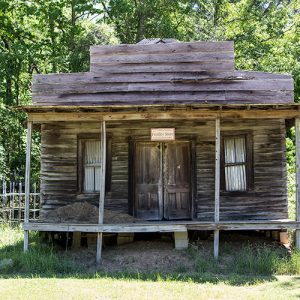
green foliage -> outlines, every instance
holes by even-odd
[[[1,130],[0,139],[0,176],[2,179],[13,180],[20,180],[24,179],[25,169],[26,132],[24,128],[25,122],[25,113],[8,106],[5,106],[0,103],[0,126]],[[34,133],[33,137],[32,158],[32,170],[33,176],[32,178],[33,182],[37,182],[40,166],[39,160],[40,156],[39,145],[40,141],[40,137],[38,133]]]
[[[23,125],[25,120],[24,114],[9,109],[12,106],[30,103],[32,74],[37,73],[76,72],[87,71],[89,67],[89,45],[96,44],[135,43],[144,38],[158,37],[163,38],[176,38],[182,41],[199,40],[231,40],[235,41],[236,67],[240,69],[292,73],[295,83],[295,101],[300,101],[300,4],[298,0],[265,0],[261,1],[245,0],[215,0],[211,1],[197,0],[156,0],[41,0],[37,1],[11,0],[0,0],[0,101],[2,105],[0,111],[0,174],[11,177],[13,170],[20,174],[24,172],[25,130]],[[287,160],[291,167],[294,158],[293,133],[291,133],[287,142]],[[35,136],[34,149],[35,153],[34,158],[39,159],[38,151],[39,137]],[[38,178],[38,164],[35,165],[33,175]],[[288,170],[292,172],[292,167]]]
[[[237,274],[247,274],[249,273],[259,275],[264,275],[269,274],[276,273],[278,261],[279,257],[275,250],[267,246],[247,245],[241,248],[241,249],[234,258],[233,269]]]
[[[204,3],[204,1],[191,1],[183,0],[179,1],[167,0],[159,0],[155,1],[149,0],[140,1],[130,0],[113,0],[109,1],[101,1],[105,14],[105,19],[116,28],[116,33],[121,42],[126,43],[134,43],[138,42],[144,38],[151,38],[155,37],[164,38],[176,38],[183,41],[193,39],[195,35],[194,28],[195,27],[194,18],[197,13],[198,2]]]
[[[93,44],[117,43],[112,27],[104,23],[99,24],[91,20],[101,12],[96,8],[97,1],[75,0],[64,0],[60,1],[54,0],[29,1],[9,0],[0,0],[0,177],[20,180],[24,177],[26,140],[25,113],[11,108],[16,105],[30,104],[31,94],[31,82],[33,73],[68,72],[80,72],[89,70],[89,46]],[[32,172],[32,179],[37,180],[39,176],[39,147],[40,139],[39,134],[34,133],[33,139]]]
[[[192,251],[191,255],[195,261],[195,271],[202,274],[229,274],[248,275],[250,274],[259,276],[272,275],[289,275],[300,274],[300,251],[294,250],[289,254],[285,249],[281,249],[278,245],[275,246],[263,244],[249,244],[245,243],[241,245],[241,247],[237,248],[231,243],[221,245],[221,251],[219,259],[215,260],[207,251]]]

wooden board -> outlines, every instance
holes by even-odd
[[[191,210],[192,206],[191,169],[192,164],[191,159],[191,151],[190,142],[182,141],[175,142],[162,143],[163,151],[163,162],[164,166],[163,170],[164,186],[164,217],[169,220],[184,219],[189,219],[193,216]]]
[[[169,222],[152,223],[134,224],[105,224],[101,225],[95,224],[74,224],[70,223],[68,224],[56,223],[58,224],[50,223],[23,223],[23,229],[26,230],[51,231],[62,232],[72,232],[76,231],[85,232],[112,232],[116,233],[121,232],[183,232],[187,230],[254,230],[269,230],[292,229],[300,229],[300,222],[286,220],[284,221],[262,221],[250,222],[220,222],[218,223],[187,221],[179,223]]]
[[[231,119],[251,119],[255,120],[264,119],[292,119],[300,116],[300,110],[294,109],[275,110],[253,109],[249,110],[229,109],[220,110],[217,106],[210,110],[201,109],[189,110],[190,109],[169,111],[161,109],[145,111],[139,112],[99,112],[56,112],[55,109],[47,113],[39,112],[33,112],[28,114],[28,119],[36,123],[48,123],[61,121],[76,122],[99,122],[103,120],[110,121],[141,121],[145,120],[149,121],[151,120],[155,121],[172,120],[176,121],[179,120],[196,120],[200,119],[207,120],[212,120],[218,118],[226,120]]]
[[[160,54],[171,53],[199,52],[205,52],[226,51],[233,52],[233,46],[234,46],[232,41],[226,41],[222,42],[188,42],[157,44],[146,44],[148,45],[140,44],[129,44],[93,46],[90,47],[90,51],[91,57],[121,54],[126,55],[134,55],[138,53]]]
[[[202,119],[200,115],[190,120],[187,114],[184,122],[179,118],[171,121],[167,119],[154,120],[148,119],[133,121],[126,121],[120,116],[119,120],[107,122],[107,133],[111,138],[111,192],[106,194],[105,203],[105,208],[120,212],[127,213],[129,209],[128,182],[130,173],[128,164],[129,158],[129,139],[140,141],[150,140],[150,128],[176,128],[176,140],[188,140],[193,139],[195,143],[195,163],[196,183],[193,216],[202,221],[214,221],[215,173],[215,121]],[[261,119],[243,119],[221,120],[221,136],[223,131],[251,131],[253,136],[254,189],[247,193],[236,195],[221,193],[220,198],[220,220],[275,219],[287,218],[287,202],[285,152],[285,121],[281,119],[263,119],[265,111],[262,110]],[[82,133],[100,133],[100,122],[83,122],[78,118],[76,122],[58,122],[43,124],[41,131],[42,142],[41,155],[41,174],[42,210],[46,211],[79,201],[87,201],[97,206],[99,195],[83,194],[78,193],[77,178],[77,138]]]
[[[293,102],[293,81],[291,76],[258,72],[234,71],[234,54],[232,42],[202,42],[180,43],[171,43],[101,46],[91,47],[91,72],[84,73],[66,74],[35,75],[33,79],[33,103],[41,105],[132,105],[171,104],[182,103],[186,104],[207,103],[287,103]]]
[[[134,179],[133,183],[134,197],[134,212],[136,217],[148,220],[161,220],[163,216],[162,205],[163,205],[162,190],[162,181],[161,170],[162,168],[160,143],[156,142],[140,142],[134,144]]]
[[[135,202],[135,213],[136,217],[148,220],[156,220],[167,219],[171,220],[178,219],[191,219],[192,196],[191,189],[191,159],[190,142],[176,141],[178,142],[136,142],[134,148],[134,177],[133,186]]]
[[[202,80],[199,76],[189,77],[174,77],[170,80],[157,77],[156,82],[153,75],[149,80],[140,74],[136,78],[129,81],[125,79],[113,82],[112,80],[102,81],[98,79],[92,81],[90,76],[85,77],[78,79],[77,76],[73,82],[65,83],[38,83],[33,85],[33,103],[41,105],[108,105],[169,104],[183,103],[187,104],[208,103],[217,103],[221,104],[232,103],[288,103],[293,101],[293,82],[291,78],[272,78],[272,77],[261,79],[218,79],[214,78]],[[140,83],[138,78],[144,78]],[[130,74],[125,78],[131,78]],[[40,82],[43,79],[35,79]]]

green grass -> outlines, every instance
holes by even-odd
[[[225,242],[221,247],[221,252],[218,261],[213,258],[210,251],[206,249],[199,250],[191,247],[188,251],[189,256],[194,262],[194,267],[193,272],[186,266],[182,262],[178,261],[175,269],[170,275],[167,271],[159,275],[173,279],[190,277],[194,280],[210,277],[213,281],[216,276],[229,276],[233,277],[242,275],[261,276],[284,275],[300,275],[300,251],[293,250],[290,254],[284,249],[274,245],[242,243],[238,249],[233,249],[231,244]],[[13,267],[0,269],[0,276],[10,275],[27,276],[60,276],[69,275],[90,277],[91,273],[77,262],[72,261],[68,253],[62,250],[59,251],[54,249],[48,244],[41,242],[37,233],[31,233],[30,238],[30,249],[25,255],[23,252],[23,232],[21,228],[17,226],[13,228],[3,223],[0,227],[0,261],[3,259],[13,259]],[[125,278],[140,278],[136,276],[148,276],[152,280],[156,278],[157,274],[133,274],[123,270],[122,272],[114,273],[115,276],[125,275]]]
[[[139,299],[161,299],[159,300],[169,299],[236,299],[298,299],[300,291],[300,277],[282,277],[270,282],[259,283],[255,285],[233,286],[223,282],[216,284],[207,282],[201,284],[193,282],[161,281],[147,281],[123,279],[117,280],[113,278],[98,278],[86,280],[70,278],[60,279],[54,278],[14,279],[0,280],[0,291],[1,299],[29,299],[33,300],[38,299],[81,299],[85,300],[94,299],[120,299],[124,300]]]
[[[13,267],[0,270],[0,299],[7,299],[123,299],[242,299],[297,299],[300,294],[300,276],[277,276],[281,274],[300,274],[300,252],[294,251],[290,254],[270,245],[253,245],[246,243],[233,253],[230,243],[223,243],[220,257],[218,261],[214,260],[208,249],[197,250],[190,248],[185,255],[194,261],[194,269],[191,270],[181,262],[177,262],[175,270],[171,273],[130,273],[125,271],[109,273],[97,272],[92,273],[78,265],[78,263],[71,260],[70,253],[56,250],[41,242],[36,233],[30,233],[30,249],[28,253],[23,254],[23,232],[19,226],[12,228],[6,225],[0,225],[0,259],[13,259]]]
[[[214,260],[212,256],[206,254],[208,252],[197,252],[194,250],[190,250],[190,255],[192,255],[195,260],[195,268],[198,273],[223,274],[250,275],[248,274],[261,276],[274,275],[300,275],[300,250],[293,250],[292,253],[288,253],[285,249],[281,249],[277,245],[253,244],[246,243],[241,245],[240,249],[236,250],[231,249],[229,244],[222,245],[224,249],[220,256],[218,261]]]
[[[40,241],[36,232],[30,234],[30,249],[28,253],[23,254],[23,232],[20,227],[12,228],[6,225],[0,225],[0,259],[13,259],[13,267],[0,270],[0,299],[7,299],[130,299],[150,299],[154,298],[163,299],[221,299],[290,299],[296,299],[300,294],[300,264],[300,251],[294,251],[290,254],[277,246],[259,244],[255,245],[244,243],[234,253],[230,243],[223,243],[219,260],[215,261],[207,249],[190,248],[186,254],[194,261],[194,269],[192,273],[182,262],[176,262],[176,267],[173,272],[155,273],[137,273],[123,271],[107,273],[99,272],[90,272],[70,259],[69,253],[62,250],[58,251]]]
[[[37,233],[31,233],[30,238],[31,241],[30,246],[30,250],[26,255],[23,251],[23,231],[18,225],[12,228],[5,224],[0,225],[0,261],[3,259],[13,259],[13,268],[5,268],[0,270],[0,274],[41,274],[47,275],[60,274],[75,273],[80,270],[72,262],[64,258],[63,259],[52,249],[47,245],[43,245],[39,239]]]

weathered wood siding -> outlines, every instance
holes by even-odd
[[[179,72],[183,70],[190,71],[234,71],[234,50],[232,41],[226,41],[224,42],[204,42],[170,43],[150,44],[146,45],[140,44],[129,44],[105,46],[92,46],[90,50],[90,68],[91,72],[126,73],[144,73]]]
[[[293,102],[293,81],[290,75],[271,74],[258,72],[236,71],[229,72],[193,71],[180,67],[175,73],[165,69],[160,73],[121,73],[117,74],[105,73],[101,74],[87,73],[35,75],[33,80],[32,99],[34,104],[43,105],[102,105],[106,106],[121,105],[164,104],[196,104],[203,103],[222,104],[281,103]]]
[[[161,127],[176,127],[176,140],[193,140],[195,144],[196,159],[195,163],[196,173],[196,189],[194,205],[194,216],[200,220],[213,220],[214,206],[214,182],[215,160],[214,121],[195,121],[182,120],[178,121],[158,122],[153,121],[137,122],[107,122],[107,134],[112,140],[112,173],[111,192],[106,195],[105,207],[114,210],[122,212],[128,212],[128,190],[129,174],[128,167],[129,139],[145,141],[150,140],[150,128]],[[254,187],[253,191],[239,195],[233,195],[221,193],[220,202],[220,220],[257,219],[266,219],[287,218],[286,164],[285,157],[285,125],[284,120],[243,120],[221,121],[221,131],[246,130],[253,132],[253,145]],[[47,210],[78,201],[86,200],[94,204],[98,203],[99,195],[78,194],[77,181],[77,135],[84,133],[100,133],[100,124],[90,122],[82,123],[57,122],[42,125],[42,167],[41,174],[42,210]]]
[[[103,105],[110,106],[117,105],[186,104],[213,103],[217,104],[238,103],[284,103],[293,102],[293,81],[291,76],[287,75],[258,72],[234,71],[234,55],[233,42],[204,42],[153,44],[147,45],[141,44],[127,45],[97,46],[91,47],[91,64],[90,72],[81,73],[34,75],[32,89],[33,93],[32,98],[34,104],[43,105]]]

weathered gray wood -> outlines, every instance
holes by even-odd
[[[97,236],[96,251],[96,264],[98,264],[98,266],[101,262],[102,249],[103,239],[103,233],[101,232],[97,232]]]
[[[103,224],[104,214],[105,189],[106,161],[106,126],[105,121],[102,121],[101,126],[101,168],[100,185],[99,206],[99,221],[98,219],[99,224]],[[96,262],[99,264],[101,260],[103,234],[102,233],[98,233],[97,238],[97,245]]]
[[[128,213],[128,182],[130,171],[128,167],[128,138],[135,138],[141,141],[150,140],[150,129],[157,127],[176,127],[176,139],[180,140],[195,139],[195,149],[197,186],[194,207],[195,216],[200,220],[214,221],[215,161],[215,121],[203,119],[200,114],[192,120],[187,119],[194,113],[190,111],[178,112],[174,114],[164,113],[164,119],[158,121],[153,119],[159,117],[157,113],[140,112],[139,115],[145,117],[146,122],[134,121],[125,121],[125,115],[121,114],[118,121],[109,121],[107,128],[107,134],[112,136],[112,170],[111,193],[105,200],[105,207],[114,211]],[[222,194],[220,199],[221,207],[220,220],[259,219],[278,219],[287,218],[287,201],[285,161],[285,147],[284,143],[285,131],[285,120],[263,119],[269,113],[263,110],[260,116],[261,120],[238,119],[222,120],[222,130],[230,131],[239,130],[250,130],[253,134],[253,149],[255,165],[254,177],[255,183],[255,189],[246,194],[233,196]],[[78,195],[76,174],[77,170],[77,135],[84,133],[100,133],[100,122],[82,122],[58,122],[43,124],[41,132],[43,145],[41,149],[42,163],[41,189],[42,193],[42,211],[46,211],[79,201],[87,201],[98,206],[99,196],[85,195]],[[170,116],[177,118],[177,120],[170,121]],[[119,115],[111,113],[109,116]],[[83,117],[87,114],[83,112]],[[82,120],[79,116],[77,120]],[[183,123],[181,118],[185,118]]]
[[[204,81],[186,82],[160,82],[141,83],[137,82],[129,83],[124,82],[122,83],[100,83],[86,84],[88,83],[78,84],[79,83],[64,85],[66,84],[46,84],[33,86],[33,95],[34,99],[39,98],[39,95],[58,94],[61,98],[68,94],[72,94],[73,98],[77,94],[117,93],[120,92],[193,92],[200,91],[198,92],[229,91],[263,91],[274,90],[278,91],[282,90],[289,91],[293,91],[293,81],[289,79],[270,79],[258,80],[254,79],[252,80],[233,80],[225,82],[219,81],[211,82],[208,80]]]
[[[123,54],[127,55],[129,54],[134,55],[140,53],[157,54],[172,53],[193,52],[228,51],[233,52],[233,41],[223,41],[221,42],[189,42],[185,43],[181,42],[180,43],[150,44],[145,45],[141,44],[131,44],[109,45],[105,45],[91,46],[90,49],[91,57],[109,55],[116,55]]]
[[[220,120],[218,117],[215,121],[215,199],[214,220],[215,222],[219,222],[219,218],[220,202],[220,148],[221,137],[220,134]],[[215,230],[214,233],[214,258],[217,259],[219,254],[219,230]]]
[[[215,205],[214,218],[215,222],[218,222],[219,220],[220,199],[220,144],[221,140],[220,131],[220,120],[218,117],[215,122]]]
[[[296,220],[300,222],[300,118],[296,118],[295,121],[295,125],[296,143]],[[300,250],[300,230],[296,230],[296,248]]]
[[[214,258],[217,259],[218,259],[219,253],[219,230],[214,230]]]
[[[103,223],[104,214],[104,210],[105,190],[105,184],[106,164],[106,125],[105,121],[102,121],[101,124],[101,178],[100,187],[99,206],[99,224]]]
[[[63,232],[72,232],[76,231],[85,232],[106,232],[110,233],[127,232],[183,232],[187,230],[235,230],[271,230],[300,229],[300,221],[282,220],[271,220],[265,221],[232,221],[213,223],[215,222],[187,221],[166,221],[158,222],[122,224],[88,224],[52,223],[32,222],[23,224],[23,229],[26,230],[50,231]]]
[[[258,72],[234,71],[234,59],[233,42],[195,42],[181,43],[170,43],[99,46],[91,47],[91,72],[70,74],[35,75],[33,79],[33,102],[42,105],[130,105],[173,104],[180,103],[184,104],[203,103],[291,103],[293,99],[293,81],[291,76]]]
[[[186,230],[186,225],[179,224],[171,225],[167,223],[161,224],[143,224],[145,223],[139,224],[69,224],[57,223],[59,224],[51,223],[37,223],[31,222],[26,224],[24,222],[23,227],[24,229],[29,230],[65,232],[72,232],[76,231],[87,232],[97,232],[101,233],[106,232],[116,233],[121,232],[175,232],[179,231],[181,232]]]
[[[125,113],[119,112],[112,113],[108,112],[93,112],[89,113],[85,112],[66,112],[56,113],[52,111],[46,114],[37,112],[29,114],[28,119],[36,123],[43,123],[43,124],[60,121],[79,122],[88,122],[105,120],[108,121],[117,121],[121,120],[125,121],[150,120],[162,121],[165,120],[197,120],[195,119],[210,120],[219,117],[222,119],[253,119],[257,120],[266,119],[289,119],[300,116],[300,111],[296,110],[266,110],[254,109],[244,110],[226,109],[222,110],[217,107],[213,110],[185,110],[181,109],[170,111],[154,110],[154,109],[143,112],[129,112]]]
[[[143,54],[125,55],[119,55],[115,54],[111,56],[91,56],[91,65],[96,64],[120,64],[118,63],[131,64],[137,63],[141,64],[160,63],[185,63],[189,62],[210,61],[233,61],[234,57],[234,53],[232,51],[224,52],[218,51],[220,52],[201,52],[177,53],[166,53],[159,55],[152,55],[147,53]]]
[[[40,91],[45,86],[55,84],[82,84],[107,83],[114,83],[147,82],[202,82],[219,82],[260,79],[267,79],[271,80],[280,79],[291,79],[291,75],[261,72],[247,71],[219,72],[189,72],[182,70],[181,72],[147,73],[138,74],[132,73],[120,73],[113,74],[104,72],[102,73],[83,72],[73,73],[64,73],[40,74],[33,74],[33,83],[35,90]]]
[[[132,92],[96,93],[92,91],[90,93],[82,94],[67,94],[57,95],[53,94],[41,95],[33,95],[33,103],[46,106],[72,106],[97,105],[109,108],[110,107],[123,107],[147,105],[186,105],[213,104],[217,105],[232,104],[253,104],[290,103],[293,99],[293,91],[282,91],[278,90],[272,91],[243,91],[239,90],[235,91],[221,91],[203,91],[191,92],[187,91],[183,92],[150,92],[146,93],[140,92]]]
[[[26,153],[26,157],[25,178],[25,199],[24,218],[24,222],[25,224],[29,222],[29,213],[30,183],[30,177],[31,157],[31,153],[32,133],[32,121],[28,121],[27,124],[27,136]],[[28,245],[29,233],[26,229],[24,232],[24,252],[28,252]]]

